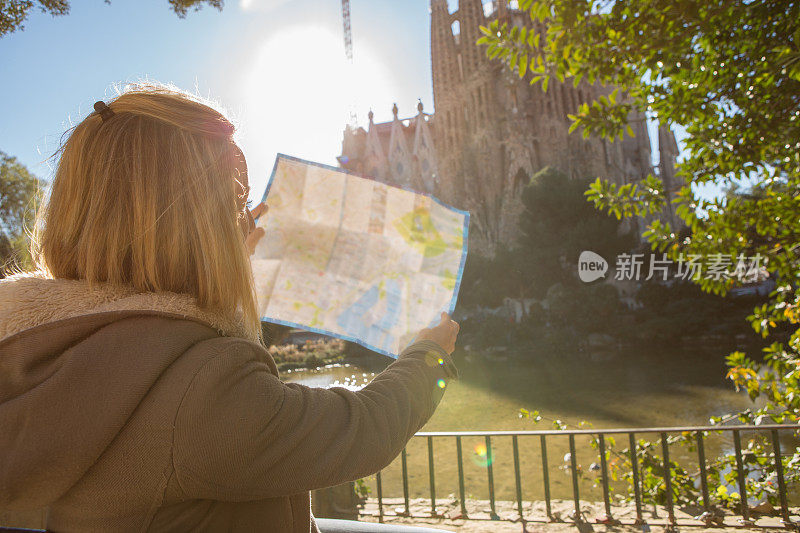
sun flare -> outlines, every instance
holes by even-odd
[[[354,65],[345,59],[341,35],[323,26],[295,26],[271,35],[253,55],[252,62],[241,84],[243,107],[240,136],[246,155],[256,168],[271,169],[276,151],[326,163],[334,163],[341,146],[342,133],[352,108],[359,113],[363,123],[369,106],[389,101],[397,90],[391,73],[371,50],[363,47],[356,51]],[[251,176],[254,191],[262,190],[268,176]]]

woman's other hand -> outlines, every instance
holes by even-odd
[[[423,328],[418,334],[415,340],[430,340],[435,342],[445,350],[449,355],[454,351],[456,339],[460,328],[458,323],[452,320],[446,312],[442,312],[440,323],[432,328]]]
[[[269,207],[266,203],[262,202],[255,207],[251,210],[251,215],[254,220],[267,213],[269,209]]]
[[[250,226],[251,230],[248,234],[245,243],[251,256],[254,252],[256,247],[261,238],[265,235],[265,230],[261,227],[255,227],[255,220],[266,213],[269,209],[268,205],[261,201],[252,211],[248,209],[248,215],[251,222]]]

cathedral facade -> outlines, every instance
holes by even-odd
[[[401,119],[396,104],[391,122],[375,124],[370,111],[368,128],[345,129],[340,166],[385,183],[432,194],[444,202],[470,212],[470,248],[490,255],[500,243],[511,244],[517,235],[517,219],[522,210],[521,191],[535,173],[548,165],[557,168],[571,178],[598,176],[620,184],[638,181],[652,172],[662,175],[669,198],[676,188],[673,165],[678,151],[672,131],[659,127],[659,166],[653,169],[650,141],[644,114],[629,117],[634,136],[611,142],[595,137],[584,139],[580,132],[568,133],[570,122],[567,115],[576,113],[579,105],[610,93],[613,89],[581,82],[578,87],[552,79],[547,92],[519,77],[502,64],[487,58],[482,47],[475,46],[480,34],[479,27],[499,18],[513,24],[531,24],[527,14],[508,6],[506,0],[460,0],[459,8],[450,13],[446,0],[431,0],[431,57],[435,114],[426,114],[420,102],[415,116]],[[676,227],[673,213],[668,208],[663,215]]]

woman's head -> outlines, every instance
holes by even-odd
[[[248,328],[259,329],[251,269],[244,241],[249,221],[246,206],[248,187],[244,157],[232,139],[234,127],[220,112],[186,94],[162,87],[136,85],[109,102],[105,120],[95,111],[75,127],[62,145],[48,204],[43,213],[38,243],[40,263],[53,277],[131,285],[139,291],[169,291],[194,295],[201,307],[227,313],[241,312]]]

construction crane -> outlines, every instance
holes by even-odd
[[[357,125],[357,117],[355,109],[355,96],[352,90],[352,77],[354,68],[352,34],[351,27],[350,0],[342,0],[342,13],[344,37],[344,41],[345,53],[349,68],[349,86],[351,94],[351,101],[350,105],[348,126],[354,130]]]

